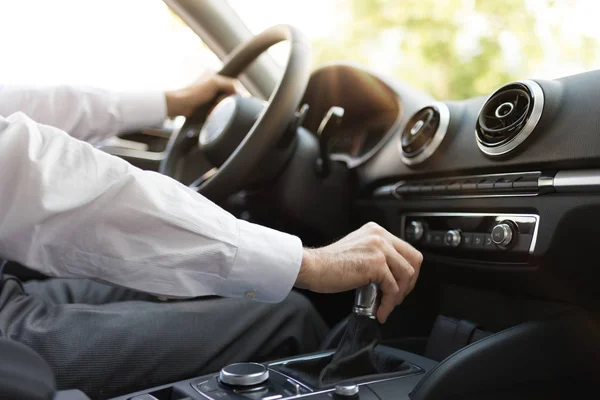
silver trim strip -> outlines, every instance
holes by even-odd
[[[269,363],[268,366],[269,367],[276,365],[284,365],[290,362],[302,361],[306,361],[320,358],[327,357],[335,353],[333,352],[335,351],[327,351],[329,352],[324,352],[316,354],[304,356],[302,356],[290,359],[286,359],[286,360]]]
[[[483,194],[450,194],[446,195],[442,194],[429,194],[426,192],[414,192],[423,198],[430,199],[452,199],[475,198],[506,197],[526,197],[537,196],[538,192],[522,193],[514,193],[510,192]],[[418,182],[421,183],[435,184],[437,182],[444,182],[450,180],[481,179],[493,177],[503,177],[518,176],[534,178],[538,178],[538,186],[542,175],[541,171],[530,171],[519,173],[505,173],[459,176],[455,177],[439,178],[425,179]],[[403,200],[403,196],[395,192],[397,188],[408,182],[403,180],[398,182],[391,187],[391,195],[399,200]],[[375,190],[373,195],[378,197],[385,196],[390,185],[385,185]]]
[[[529,118],[522,130],[517,134],[508,142],[499,146],[491,147],[485,144],[480,139],[475,128],[475,137],[477,145],[482,152],[490,156],[500,156],[509,153],[515,149],[529,137],[537,125],[542,115],[544,104],[544,94],[542,89],[538,83],[532,80],[522,80],[509,83],[499,88],[490,95],[479,111],[478,116],[491,98],[508,86],[514,84],[522,84],[528,88],[532,97],[533,105],[533,109]]]
[[[416,199],[421,200],[441,200],[464,199],[487,198],[494,198],[517,197],[533,197],[538,196],[538,193],[511,193],[507,192],[502,194],[491,194],[469,195],[425,195]],[[399,199],[404,200],[401,196]]]
[[[414,157],[408,157],[402,149],[401,140],[402,134],[399,135],[398,144],[401,156],[401,160],[407,165],[417,165],[427,160],[438,148],[446,135],[450,121],[450,112],[448,106],[442,102],[435,102],[420,109],[417,113],[424,108],[431,107],[435,109],[439,114],[440,118],[439,125],[433,137],[423,150],[419,154]]]
[[[592,170],[558,171],[553,180],[553,186],[557,192],[574,192],[584,190],[592,191],[593,190],[600,190],[600,170],[596,169]]]
[[[514,221],[532,222],[530,219],[529,221],[523,220],[533,218],[535,223],[532,241],[529,250],[529,254],[533,254],[537,240],[540,219],[539,215],[533,214],[521,214],[499,213],[471,213],[449,212],[416,212],[412,213],[406,213],[401,216],[401,237],[405,238],[405,225],[407,217],[427,217],[431,216],[436,217],[453,217],[457,216],[468,217],[496,217],[499,222],[506,219]]]
[[[445,195],[441,194],[437,195],[428,195],[427,192],[415,192],[428,199],[450,199],[473,198],[496,197],[514,197],[533,196],[553,190],[560,193],[569,192],[596,192],[600,191],[600,169],[591,169],[589,170],[576,170],[558,171],[554,177],[542,174],[540,171],[519,173],[491,174],[425,179],[419,182],[432,183],[449,180],[474,179],[498,176],[510,176],[515,175],[537,177],[538,183],[538,193],[513,193],[509,192],[494,194],[467,194]],[[403,180],[391,185],[385,185],[378,188],[373,192],[373,196],[380,197],[390,195],[399,200],[403,200],[402,195],[396,194],[396,188],[408,182]]]

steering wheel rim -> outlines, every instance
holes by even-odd
[[[301,31],[291,25],[278,25],[269,28],[238,47],[227,57],[222,68],[217,74],[234,78],[244,71],[255,59],[275,44],[284,41],[290,42],[289,56],[282,76],[268,100],[267,105],[245,137],[225,162],[205,180],[198,185],[189,186],[213,201],[217,201],[240,189],[243,183],[259,162],[277,143],[293,119],[309,81],[311,62],[311,48],[308,40]],[[189,134],[191,132],[190,125],[204,121],[208,115],[209,105],[205,105],[196,110],[179,129],[173,132],[165,150],[166,155],[160,165],[159,172],[177,179],[177,168],[179,161],[195,144]]]

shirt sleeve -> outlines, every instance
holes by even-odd
[[[5,118],[0,117],[0,170],[6,171],[0,175],[0,257],[16,261],[51,276],[72,277],[88,277],[158,295],[186,298],[213,294],[231,297],[245,297],[275,303],[285,298],[296,281],[302,258],[302,243],[297,237],[239,220],[196,192],[168,177],[154,172],[140,170],[121,159],[97,150],[88,144],[73,138],[56,128],[36,123],[21,112]]]
[[[44,87],[0,85],[0,116],[8,116],[18,112],[22,112],[39,123],[56,127],[81,140],[92,143],[96,143],[122,132],[134,131],[161,124],[166,117],[166,100],[163,92],[137,92],[121,93],[88,87],[76,87],[64,85]]]

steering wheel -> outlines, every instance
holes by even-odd
[[[170,138],[165,151],[165,158],[161,161],[159,172],[181,181],[184,157],[194,157],[197,150],[215,166],[189,186],[203,195],[214,201],[220,200],[240,189],[258,164],[276,145],[293,120],[307,85],[310,75],[311,53],[310,43],[300,31],[290,25],[277,25],[266,30],[234,50],[227,58],[218,74],[232,78],[236,77],[258,57],[273,45],[286,40],[290,42],[290,51],[282,77],[267,102],[251,97],[230,96],[216,105],[209,114],[210,105],[201,106],[184,122],[180,129],[175,129]]]

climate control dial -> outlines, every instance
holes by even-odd
[[[502,221],[493,227],[491,234],[492,241],[499,247],[505,249],[509,248],[516,240],[518,234],[512,222],[508,221]]]
[[[459,246],[462,240],[462,236],[460,231],[456,229],[451,230],[447,231],[444,237],[444,241],[445,245],[449,246],[454,248]]]

